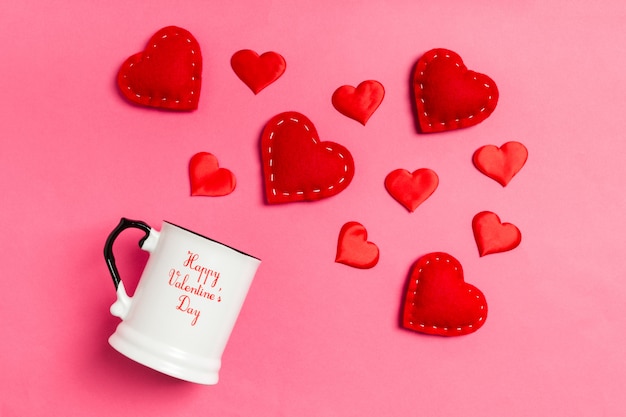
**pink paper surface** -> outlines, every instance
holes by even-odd
[[[0,13],[0,107],[2,231],[0,413],[3,417],[149,415],[284,416],[560,416],[623,415],[626,411],[626,337],[625,198],[626,66],[626,2],[582,2],[352,1],[132,2],[112,0],[105,3],[32,1],[7,2]],[[170,220],[257,256],[263,260],[225,352],[219,385],[208,387],[179,381],[129,361],[106,343],[119,321],[108,313],[116,295],[102,256],[103,241],[122,216],[144,220],[159,229],[161,220]],[[352,184],[341,194],[319,202],[269,206],[264,203],[259,143],[264,123],[279,112],[300,111],[314,122],[321,139],[341,143],[352,152],[357,170]],[[439,46],[459,53],[469,68],[489,75],[498,85],[501,98],[493,115],[477,127],[426,136],[416,132],[409,87],[411,70],[422,53]],[[197,112],[173,113],[131,106],[114,86],[117,69],[128,56],[142,50],[152,33],[171,24],[190,30],[201,45],[204,61],[202,92]],[[482,290],[490,306],[487,322],[477,333],[457,338],[426,336],[399,328],[400,307],[410,267],[418,257],[433,251],[446,251],[462,262],[466,280]],[[500,145],[512,140],[523,142],[530,152],[527,164],[505,189],[479,172],[471,163],[472,152],[486,144]],[[255,96],[233,73],[228,60],[239,49],[280,52],[288,64],[284,76]],[[237,176],[237,189],[225,198],[191,197],[187,168],[190,157],[201,150],[212,153]],[[439,188],[413,213],[409,213],[384,190],[384,176],[396,169],[432,168],[439,175]],[[522,245],[510,252],[479,257],[471,229],[472,216],[487,209],[521,228]],[[331,105],[332,92],[341,85],[355,85],[370,78],[385,85],[386,97],[365,127],[341,115]],[[339,229],[347,221],[361,222],[380,249],[380,262],[365,271],[334,262]],[[127,286],[137,281],[148,255],[137,248],[138,233],[126,232],[114,248]]]

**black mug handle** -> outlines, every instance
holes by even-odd
[[[149,225],[144,222],[135,220],[131,220],[124,218],[122,218],[116,228],[111,232],[106,241],[104,249],[104,257],[115,286],[116,292],[121,281],[117,267],[116,268],[115,258],[113,254],[113,243],[122,231],[129,228],[136,228],[145,232],[145,236],[139,241],[139,247],[142,248],[145,241],[149,236],[151,229]]]

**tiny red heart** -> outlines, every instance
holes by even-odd
[[[526,147],[521,143],[512,141],[506,143],[500,147],[493,145],[486,145],[476,150],[473,156],[473,162],[477,169],[485,175],[501,184],[504,188],[526,163],[528,156],[528,152]]]
[[[476,243],[481,257],[490,254],[508,251],[517,247],[521,242],[521,234],[518,228],[514,225],[510,223],[502,223],[499,218],[494,212],[484,211],[475,215],[472,222],[472,228]]]
[[[458,53],[445,49],[433,49],[424,54],[418,61],[413,74],[413,89],[415,100],[418,124],[422,133],[438,132],[473,126],[485,120],[495,109],[499,95],[497,87],[494,81],[486,75],[468,70]]]
[[[158,31],[151,37],[144,51],[130,56],[122,65],[118,73],[117,84],[123,96],[133,103],[146,106],[172,110],[197,110],[201,86],[202,64],[202,58],[199,44],[190,32],[179,27],[169,26]]]
[[[262,133],[261,150],[266,197],[269,204],[317,200],[338,194],[349,185],[354,175],[354,163],[351,153],[341,145],[330,141],[321,142],[314,125],[305,115],[295,112],[284,112],[273,117],[266,125]]]
[[[342,86],[335,90],[332,96],[332,104],[342,114],[359,122],[364,126],[371,116],[381,104],[385,93],[383,85],[379,82],[374,80],[367,80],[360,83],[356,88],[349,85]]]
[[[246,49],[238,51],[231,57],[231,66],[236,75],[252,90],[255,95],[282,76],[286,68],[286,60],[279,54],[272,51],[266,52],[260,55],[254,51]]]
[[[378,263],[379,257],[379,249],[377,245],[367,240],[368,235],[365,227],[361,224],[357,222],[352,221],[346,223],[341,229],[339,234],[337,250],[335,262],[342,263],[349,266],[362,269],[368,269],[373,267]]]
[[[440,252],[434,252],[423,256],[413,265],[408,282],[405,298],[402,320],[403,327],[422,333],[444,336],[458,336],[467,334],[477,331],[486,321],[488,308],[486,300],[482,292],[476,287],[465,282],[462,267],[458,260],[446,253]]]
[[[438,186],[439,180],[437,175],[433,170],[426,168],[421,168],[411,173],[404,169],[397,169],[389,173],[385,179],[385,186],[390,195],[408,210],[412,212],[421,204],[432,195]]]
[[[191,187],[191,196],[222,196],[227,195],[233,192],[236,186],[236,179],[233,173],[229,170],[225,168],[220,168],[217,158],[213,154],[206,152],[198,152],[191,158],[189,166],[189,172]]]

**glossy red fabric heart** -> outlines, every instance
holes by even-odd
[[[367,80],[360,83],[356,88],[349,85],[342,86],[335,90],[332,96],[332,104],[340,113],[365,125],[371,116],[381,104],[385,93],[383,85],[379,82],[374,80]]]
[[[281,77],[286,68],[286,60],[279,54],[272,51],[266,52],[260,55],[254,51],[248,49],[237,51],[231,58],[231,66],[237,76],[253,91],[255,95]]]
[[[303,114],[296,112],[284,112],[273,117],[266,125],[262,134],[261,149],[266,199],[270,204],[303,201],[312,201],[336,195],[345,189],[350,183],[354,175],[354,163],[351,153],[342,145],[332,142],[321,142],[313,123]]]
[[[199,152],[191,158],[189,166],[189,172],[191,187],[191,196],[222,196],[227,195],[233,192],[236,186],[236,177],[231,171],[225,168],[220,168],[217,158],[213,154],[206,152]]]
[[[368,269],[373,267],[379,262],[379,249],[377,245],[367,240],[368,236],[366,228],[362,224],[352,221],[346,223],[341,229],[339,234],[338,243],[335,261],[353,267],[363,269]]]
[[[438,186],[439,180],[437,175],[433,170],[426,168],[421,168],[411,173],[404,169],[397,169],[389,173],[385,179],[385,186],[390,195],[402,205],[411,213],[422,203],[431,196]]]
[[[422,256],[412,267],[407,287],[402,318],[402,327],[422,333],[444,336],[459,336],[474,332],[484,325],[487,317],[488,308],[485,296],[478,288],[465,282],[462,267],[458,260],[446,253],[436,252]]]
[[[521,242],[521,234],[518,228],[514,225],[510,223],[502,223],[499,218],[495,213],[488,211],[484,211],[475,215],[472,222],[472,228],[476,243],[481,257],[490,254],[508,251],[517,247]]]
[[[158,31],[151,37],[144,51],[130,56],[122,65],[118,73],[117,82],[119,89],[123,96],[133,103],[140,105],[171,110],[197,110],[201,87],[202,67],[202,57],[199,44],[189,31],[175,26],[169,26]]]
[[[488,76],[467,69],[459,55],[452,51],[445,49],[433,49],[424,54],[417,62],[413,75],[413,89],[415,100],[418,125],[421,132],[426,133],[445,131],[473,126],[483,121],[494,111],[499,97],[499,93],[495,82]]]
[[[485,175],[501,184],[504,188],[519,171],[520,171],[527,161],[528,155],[527,148],[520,142],[511,141],[504,144],[500,147],[493,145],[486,145],[476,150],[473,156],[473,162],[476,168]]]

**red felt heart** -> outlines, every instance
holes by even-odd
[[[484,211],[475,215],[472,222],[472,228],[479,252],[481,257],[490,254],[508,251],[517,247],[521,242],[521,234],[518,228],[514,225],[510,223],[501,223],[500,219],[494,212]]]
[[[341,229],[339,235],[337,250],[335,261],[353,267],[363,269],[368,269],[373,267],[378,263],[379,257],[379,250],[376,244],[367,241],[367,231],[364,226],[357,222],[352,221],[346,223]]]
[[[273,117],[266,125],[262,133],[261,148],[266,198],[269,203],[281,203],[318,200],[338,194],[350,184],[354,174],[354,164],[352,156],[346,148],[334,142],[320,142],[315,127],[307,117],[297,112],[284,112]]]
[[[275,52],[266,52],[259,56],[255,51],[249,50],[240,50],[231,56],[231,66],[237,76],[253,91],[255,95],[278,79],[284,72],[286,68],[286,63],[283,57],[279,54]]]
[[[525,146],[521,143],[513,141],[506,143],[499,148],[494,145],[486,145],[476,150],[473,156],[473,162],[477,169],[485,175],[500,183],[504,188],[511,180],[523,167],[528,157],[528,152]]]
[[[384,87],[380,82],[372,80],[368,80],[360,83],[356,88],[349,85],[342,86],[335,90],[332,96],[332,104],[340,113],[365,125],[371,116],[376,110],[382,102],[384,95]]]
[[[385,179],[385,186],[390,195],[408,210],[412,212],[423,202],[431,196],[438,186],[438,177],[436,173],[430,169],[426,168],[422,168],[411,173],[404,169],[397,169],[389,173]]]
[[[488,310],[486,300],[482,292],[474,286],[465,282],[462,267],[458,260],[446,253],[437,252],[428,254],[420,258],[413,266],[410,275],[406,293],[402,321],[403,327],[422,333],[444,336],[458,336],[468,334],[476,331],[485,323]]]
[[[229,170],[225,168],[219,168],[218,160],[213,154],[206,152],[199,152],[191,158],[189,166],[189,173],[191,185],[191,196],[223,196],[232,193],[236,186],[236,179],[233,173]]]
[[[445,49],[433,49],[424,54],[418,61],[413,74],[413,87],[419,128],[422,133],[438,132],[473,126],[485,120],[495,109],[499,95],[495,82],[487,76],[467,69],[459,55],[452,51]]]
[[[168,26],[155,33],[150,39],[145,50],[130,57],[123,63],[118,73],[117,83],[122,95],[132,102],[140,105],[172,110],[197,110],[201,86],[202,58],[199,45],[195,38],[187,30],[173,26]]]

